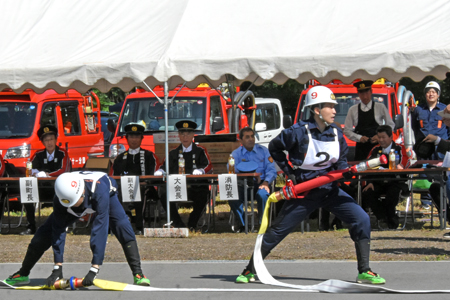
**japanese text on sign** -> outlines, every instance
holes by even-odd
[[[220,200],[238,200],[239,198],[237,184],[237,175],[235,174],[220,174],[222,175],[218,175],[219,186],[220,196]]]
[[[122,175],[121,180],[122,202],[140,202],[141,200],[141,196],[139,180],[139,176],[123,176]]]

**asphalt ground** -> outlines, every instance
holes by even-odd
[[[234,284],[235,279],[247,262],[241,261],[178,261],[166,262],[143,262],[144,273],[151,279],[152,287],[169,288],[174,290],[166,291],[147,291],[143,292],[117,291],[106,291],[93,287],[73,291],[69,290],[38,291],[16,290],[0,286],[0,299],[31,299],[35,300],[62,299],[96,299],[100,300],[144,298],[149,299],[268,299],[276,298],[285,299],[381,299],[394,299],[398,300],[407,299],[449,299],[450,294],[395,294],[391,293],[363,294],[336,294],[304,292],[262,284],[258,282],[250,284]],[[450,289],[448,277],[449,261],[431,262],[371,262],[371,268],[387,280],[386,288],[402,290],[434,290]],[[354,282],[356,275],[356,261],[326,261],[322,260],[294,261],[269,261],[265,264],[276,280],[287,283],[301,285],[308,285],[317,284],[328,279],[337,279],[350,282]],[[127,283],[132,283],[132,277],[128,267],[125,263],[108,263],[102,266],[98,278]],[[52,264],[46,263],[40,263],[35,266],[30,276],[32,285],[40,285],[51,272]],[[66,263],[64,267],[64,276],[69,277],[83,277],[87,272],[90,264],[84,263]],[[20,264],[0,264],[0,277],[5,278],[19,268]],[[224,289],[213,291],[195,291],[200,288]],[[182,288],[193,289],[186,291],[176,291]]]

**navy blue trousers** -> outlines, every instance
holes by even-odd
[[[370,225],[370,219],[367,213],[357,204],[353,198],[339,188],[335,187],[331,191],[323,189],[315,189],[304,198],[294,199],[286,201],[285,202],[278,216],[264,236],[262,246],[262,253],[268,253],[302,222],[310,213],[321,207],[332,213],[341,220],[350,226],[349,231],[352,240],[356,242],[360,240],[366,240],[370,239],[371,228]]]
[[[79,218],[69,213],[66,212],[58,218],[61,221],[57,223],[54,213],[49,216],[44,224],[38,228],[28,247],[27,253],[22,264],[21,275],[27,276],[46,250],[48,250],[52,245],[52,235],[57,234],[63,235],[60,243],[65,243],[65,238],[66,236],[65,229],[74,223]],[[121,203],[119,202],[116,192],[110,196],[109,216],[109,227],[121,244],[123,246],[136,241],[135,234]],[[125,252],[128,261],[133,273],[141,273],[139,256],[132,252],[131,259],[129,253]],[[55,195],[54,202],[59,201]],[[101,264],[101,262],[93,262],[91,263]],[[91,236],[91,244],[93,238]]]
[[[262,257],[265,258],[270,252],[275,247],[307,217],[312,212],[320,207],[324,208],[346,223],[350,226],[349,231],[351,238],[355,243],[356,252],[358,264],[358,271],[361,273],[370,270],[369,264],[370,246],[370,237],[371,229],[369,216],[349,195],[334,185],[333,190],[323,189],[317,189],[313,190],[303,198],[286,200],[278,216],[264,235],[261,250]],[[246,269],[254,273],[253,255]]]
[[[238,187],[239,196],[239,200],[232,200],[228,201],[230,207],[239,220],[241,226],[245,226],[244,217],[244,189],[243,185]],[[265,207],[267,200],[270,195],[265,189],[259,189],[260,184],[255,182],[253,191],[254,195],[253,194],[254,198],[257,202],[257,206],[259,218],[259,222],[261,223],[262,217]],[[250,200],[250,195],[251,191],[249,188],[247,195],[248,202]]]

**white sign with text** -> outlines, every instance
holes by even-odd
[[[238,188],[237,185],[237,175],[235,174],[219,174],[218,177],[220,196],[220,200],[239,200]]]
[[[185,175],[180,175],[176,174],[178,175],[168,175],[169,189],[168,193],[169,197],[169,201],[187,201],[187,190],[186,179]]]
[[[123,176],[122,175],[121,180],[122,202],[140,202],[141,200],[141,196],[139,180],[139,176]]]
[[[38,182],[36,177],[24,177],[20,178],[20,200],[22,204],[33,203],[39,203]]]

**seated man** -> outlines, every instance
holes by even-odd
[[[37,133],[38,136],[45,148],[45,149],[36,152],[32,158],[32,176],[41,177],[56,177],[63,173],[71,170],[71,163],[68,155],[66,151],[56,146],[57,142],[57,128],[51,124],[40,128]],[[28,223],[28,229],[20,233],[22,235],[30,235],[36,233],[35,208],[35,204],[24,204]],[[54,194],[52,190],[48,189],[42,189],[39,193],[41,198],[47,198],[52,199]]]
[[[129,123],[125,128],[127,142],[129,147],[128,150],[118,155],[114,162],[113,169],[113,175],[117,176],[138,175],[153,175],[158,165],[158,160],[154,153],[141,147],[145,126],[139,123]],[[144,202],[144,189],[142,189],[141,202],[135,204],[136,217],[135,224],[136,229],[135,234],[138,235],[142,235],[144,226],[143,214]],[[155,188],[151,187],[148,191],[148,195],[156,199],[157,195]]]
[[[193,139],[195,134],[194,130],[198,127],[194,121],[184,120],[176,123],[175,125],[177,129],[181,143],[178,147],[169,152],[169,174],[179,174],[178,160],[180,155],[185,159],[185,174],[202,175],[212,171],[212,164],[206,149],[193,143]],[[188,224],[188,229],[195,229],[209,198],[209,186],[203,185],[192,185],[188,186],[187,193],[188,198],[194,202],[193,206],[193,210],[189,217]],[[170,217],[173,222],[174,227],[186,227],[182,221],[175,202],[170,202]],[[167,212],[166,190],[162,187],[161,202]],[[154,175],[159,176],[165,174],[165,161],[163,161],[159,170],[156,171]]]
[[[398,216],[396,214],[396,207],[398,203],[400,194],[404,190],[408,188],[403,181],[389,180],[387,177],[385,181],[374,180],[372,181],[368,180],[367,184],[363,190],[362,197],[363,207],[370,207],[377,218],[378,221],[385,220],[389,229],[394,229],[398,228],[399,224]],[[392,128],[387,125],[382,125],[377,128],[377,133],[379,145],[374,147],[369,154],[368,159],[376,158],[380,153],[388,155],[391,149],[394,149],[399,155],[399,162],[396,169],[403,169],[407,163],[406,148],[402,145],[397,145],[392,139]],[[378,200],[382,194],[385,194],[385,198],[381,201]],[[388,164],[380,165],[380,168],[388,168]],[[384,175],[379,176],[388,177]]]
[[[254,171],[261,174],[259,180],[254,180],[254,196],[257,202],[258,206],[259,220],[261,221],[266,202],[270,194],[270,185],[276,178],[277,174],[274,162],[267,148],[258,144],[255,144],[255,133],[251,127],[246,127],[240,130],[239,137],[242,145],[236,149],[231,153],[235,161],[235,165],[236,173],[247,171]],[[244,200],[244,190],[243,186],[239,186],[239,201],[229,201],[230,207],[240,221],[241,226],[240,231],[245,227],[243,206]],[[242,167],[240,165],[246,162],[255,162],[255,168],[248,169],[248,166]]]

